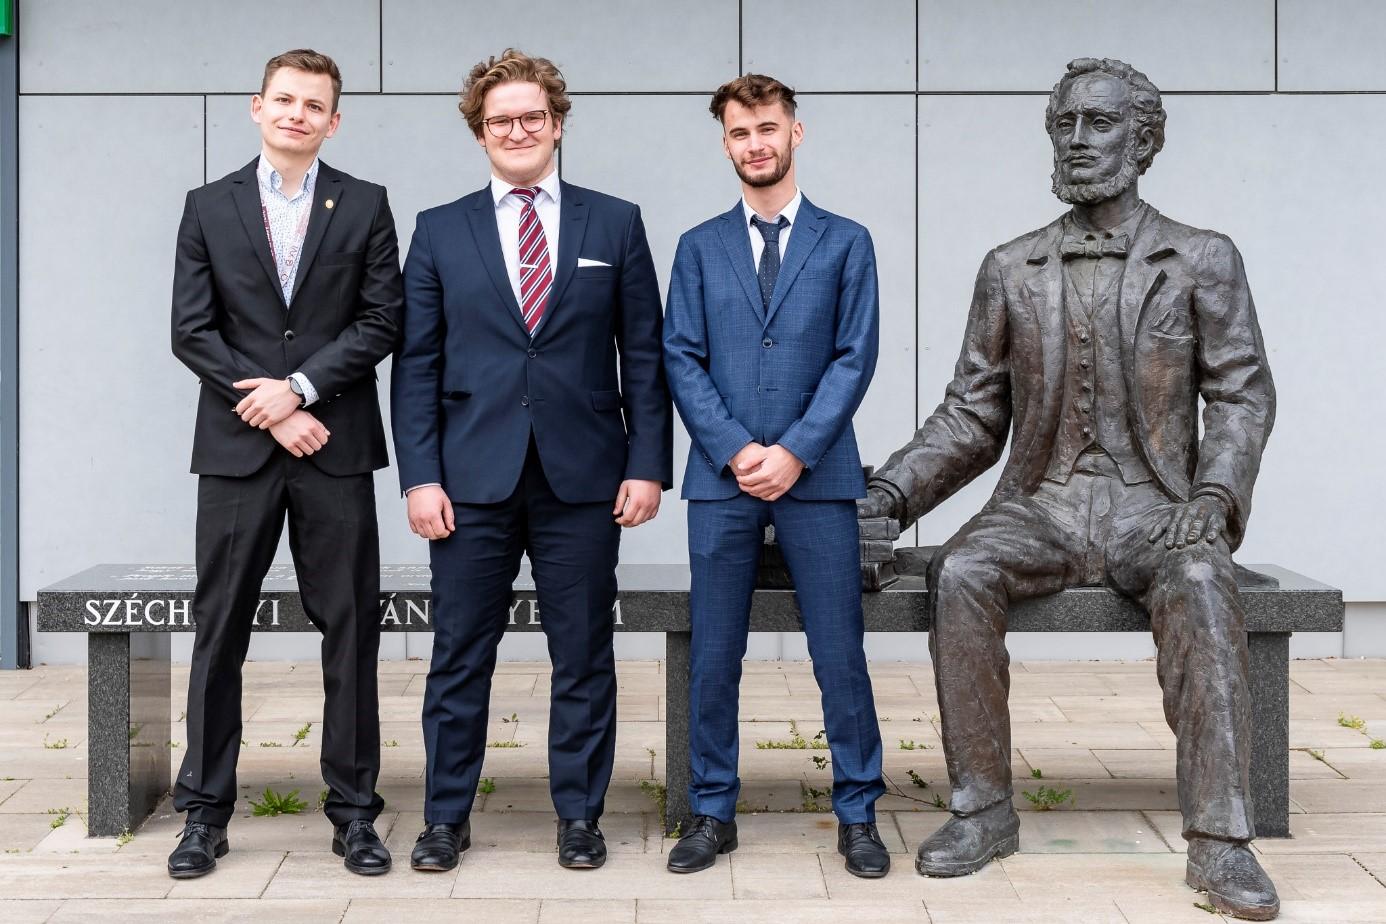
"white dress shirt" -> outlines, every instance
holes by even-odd
[[[795,195],[777,216],[759,216],[762,220],[774,225],[782,215],[789,222],[788,226],[780,230],[778,239],[780,256],[782,262],[787,251],[787,247],[797,213],[802,201],[802,192],[796,188]],[[753,271],[758,272],[759,264],[765,245],[765,241],[760,231],[751,224],[751,219],[758,215],[743,197],[742,203],[753,256]]]
[[[257,167],[257,176],[261,201],[271,237],[271,246],[285,303],[291,302],[309,215],[313,200],[319,161],[315,158],[304,177],[297,194],[291,198],[284,195],[282,190],[283,178],[262,152]],[[303,406],[307,407],[317,401],[319,396],[309,379],[301,372],[294,372],[288,377],[297,382],[303,394]]]
[[[491,188],[502,251],[511,285],[517,302],[521,302],[519,254],[519,222],[524,203],[523,199],[510,193],[516,187],[492,175]],[[559,205],[560,187],[558,174],[555,170],[536,184],[540,190],[534,200],[535,209],[546,238],[551,274],[556,279],[558,272],[557,263],[560,209]]]

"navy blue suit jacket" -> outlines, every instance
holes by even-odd
[[[788,493],[801,500],[846,499],[865,496],[865,484],[851,419],[867,390],[878,357],[878,288],[872,239],[864,226],[818,208],[804,198],[797,214],[768,309],[763,308],[743,207],[739,201],[731,210],[688,231],[680,239],[673,268],[665,320],[665,363],[673,398],[693,439],[681,495],[695,501],[733,498],[740,490],[728,462],[749,442],[782,445],[805,464],[805,471]]]
[[[504,264],[490,186],[419,215],[404,269],[405,302],[402,340],[392,372],[392,424],[402,489],[439,482],[453,501],[476,504],[500,502],[514,493],[532,434],[547,478],[557,498],[568,503],[612,501],[626,478],[672,483],[672,429],[669,396],[660,361],[662,317],[656,275],[637,205],[562,182],[560,194],[560,232],[555,281],[542,320],[532,340],[525,328]],[[579,256],[610,265],[577,267]]]

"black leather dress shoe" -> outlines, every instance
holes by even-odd
[[[332,850],[336,855],[344,858],[344,865],[347,870],[360,875],[380,875],[388,872],[392,865],[391,855],[374,829],[372,820],[356,819],[335,828],[332,843]]]
[[[1193,889],[1207,892],[1210,904],[1219,911],[1240,919],[1262,921],[1271,920],[1279,914],[1279,899],[1273,884],[1245,843],[1219,841],[1198,837],[1189,840],[1185,882]]]
[[[453,870],[458,864],[461,854],[471,847],[469,820],[459,823],[427,823],[417,839],[411,855],[411,865],[414,870],[435,872]]]
[[[1003,801],[972,815],[951,817],[918,848],[915,865],[920,874],[933,877],[955,877],[977,872],[993,858],[1002,858],[1015,853],[1018,848],[1019,819],[1009,801]]]
[[[559,864],[566,868],[584,869],[599,868],[607,861],[607,851],[603,836],[596,821],[580,819],[575,820],[558,819],[557,843]]]
[[[217,859],[228,853],[229,845],[226,828],[190,821],[185,824],[179,844],[169,856],[167,867],[169,876],[176,879],[188,879],[203,876],[215,869]]]
[[[692,820],[689,831],[681,836],[676,846],[670,851],[666,867],[673,873],[690,873],[708,869],[714,865],[717,855],[729,853],[738,847],[736,821],[724,823],[710,816],[698,815]]]
[[[840,824],[838,832],[838,852],[845,857],[845,868],[850,874],[863,878],[882,878],[888,873],[890,866],[890,856],[880,837],[876,823]]]

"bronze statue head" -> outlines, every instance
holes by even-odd
[[[1069,63],[1067,71],[1052,91],[1044,120],[1054,148],[1053,192],[1068,204],[1089,204],[1108,200],[1129,189],[1146,170],[1164,144],[1165,113],[1159,91],[1144,74],[1121,61],[1110,59],[1079,58]]]

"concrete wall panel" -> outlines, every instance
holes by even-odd
[[[867,0],[848,4],[835,0],[749,0],[742,4],[742,44],[746,71],[771,74],[799,91],[912,91],[915,87],[915,53],[916,3],[911,0]]]

